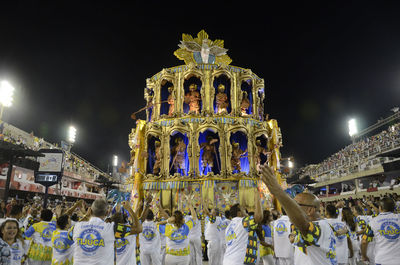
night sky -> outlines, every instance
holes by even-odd
[[[347,120],[351,117],[358,118],[360,130],[388,115],[394,106],[399,106],[400,92],[400,7],[380,1],[373,2],[321,1],[314,3],[292,5],[288,2],[258,5],[262,2],[243,1],[239,4],[198,1],[145,1],[135,4],[124,1],[119,4],[114,1],[85,3],[70,1],[10,1],[9,5],[1,2],[0,13],[0,79],[8,79],[16,88],[14,103],[3,115],[5,121],[52,142],[59,142],[66,138],[68,125],[73,124],[77,129],[77,141],[71,150],[105,171],[114,153],[125,159],[129,159],[128,135],[136,123],[130,119],[130,114],[145,105],[143,94],[146,79],[165,68],[183,64],[173,54],[184,32],[194,36],[204,28],[211,39],[223,39],[233,65],[248,68],[265,80],[266,88],[265,112],[278,121],[283,135],[282,157],[293,155],[297,166],[319,162],[350,143],[347,130]]]

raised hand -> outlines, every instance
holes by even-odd
[[[261,172],[261,179],[271,192],[272,193],[271,189],[278,188],[280,188],[279,182],[278,184],[274,171],[268,166],[266,165],[262,165],[260,166]]]
[[[152,193],[148,193],[148,194],[145,199],[145,201],[148,205],[149,204],[152,202],[153,198],[153,194]]]

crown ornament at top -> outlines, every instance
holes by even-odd
[[[195,64],[208,64],[229,65],[232,61],[230,57],[227,54],[228,49],[224,49],[224,41],[218,39],[213,41],[209,39],[208,35],[203,29],[197,35],[197,37],[195,38],[188,34],[182,34],[182,39],[178,45],[179,49],[174,52],[174,55],[179,59],[184,61],[186,65]]]

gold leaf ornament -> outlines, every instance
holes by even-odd
[[[178,45],[179,49],[174,52],[174,55],[179,59],[184,61],[188,65],[192,63],[197,64],[205,63],[229,65],[232,61],[230,57],[226,54],[228,50],[224,48],[224,41],[219,39],[212,41],[209,38],[208,34],[203,30],[198,33],[196,38],[194,38],[189,34],[182,34],[182,39]]]

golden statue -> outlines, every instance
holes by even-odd
[[[171,85],[168,89],[169,93],[170,93],[168,97],[167,101],[169,105],[169,107],[168,116],[172,116],[174,113],[174,104],[175,102],[173,93],[174,89],[173,85],[172,87]]]
[[[186,145],[181,137],[177,137],[175,141],[175,145],[173,147],[171,152],[173,156],[173,159],[171,167],[173,166],[175,171],[176,172],[178,172],[180,170],[182,170],[182,174],[180,175],[185,175],[185,159]]]
[[[200,148],[203,149],[202,160],[203,173],[204,172],[205,172],[208,165],[211,169],[214,167],[214,154],[216,157],[218,162],[218,157],[217,155],[215,143],[218,142],[218,139],[214,139],[210,136],[208,136],[206,142],[200,144]]]
[[[228,101],[228,97],[226,93],[225,92],[225,86],[222,84],[221,83],[218,87],[218,92],[216,96],[216,100],[217,114],[223,113],[227,113],[227,109],[229,104]]]
[[[155,141],[155,162],[153,168],[153,174],[155,175],[159,173],[160,172],[161,160],[161,155],[160,148],[161,150],[161,145],[160,141]]]
[[[189,93],[188,91],[185,95],[185,100],[184,98],[185,103],[189,105],[189,113],[192,113],[199,114],[200,110],[200,106],[199,101],[200,103],[201,97],[199,92],[197,89],[197,85],[195,84],[191,84],[189,87]]]
[[[247,92],[245,91],[243,91],[243,95],[241,104],[240,105],[241,111],[241,115],[244,116],[248,116],[247,111],[250,106],[250,102],[247,96]]]
[[[233,142],[232,147],[231,165],[232,170],[236,170],[235,169],[240,172],[241,170],[240,159],[247,151],[247,149],[243,151],[244,150],[240,149],[239,143],[235,142]]]

